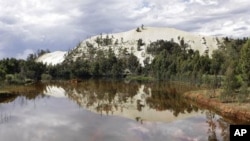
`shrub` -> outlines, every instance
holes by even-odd
[[[48,81],[52,80],[52,76],[49,74],[42,74],[41,77],[42,80]]]
[[[137,32],[141,32],[140,28],[138,27],[136,30]]]

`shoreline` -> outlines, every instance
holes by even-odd
[[[242,124],[250,124],[250,103],[236,103],[238,102],[225,103],[221,102],[218,98],[210,98],[206,96],[207,90],[200,90],[196,91],[192,91],[186,92],[183,94],[184,98],[186,98],[192,101],[199,106],[203,107],[207,109],[210,109],[217,114],[228,119],[238,123],[238,122]],[[218,90],[216,91],[217,95],[219,93]]]

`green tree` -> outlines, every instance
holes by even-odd
[[[237,89],[239,87],[239,83],[237,81],[236,74],[234,68],[230,67],[228,67],[225,75],[224,88],[224,90],[221,96],[222,99],[226,100],[231,97],[232,97],[233,93],[234,95],[235,89]]]
[[[118,60],[112,67],[112,73],[113,77],[121,77],[123,73],[124,68],[123,65],[122,61],[120,60]]]
[[[70,77],[75,78],[82,78],[89,77],[90,75],[90,62],[86,60],[82,61],[83,60],[77,60],[72,64],[71,68],[72,76]]]
[[[5,78],[6,73],[4,69],[3,69],[1,65],[0,66],[0,80],[4,80]]]
[[[141,32],[140,28],[138,26],[136,30],[137,32]]]
[[[140,64],[137,57],[133,54],[130,54],[128,58],[127,63],[126,65],[129,70],[133,73],[138,73],[139,67],[140,69]]]
[[[45,72],[46,68],[46,65],[42,63],[33,61],[26,61],[24,65],[26,65],[23,68],[24,73],[27,78],[32,79],[36,81],[40,81],[41,79],[41,75]]]
[[[246,42],[241,50],[241,54],[240,61],[241,68],[243,75],[243,79],[249,86],[250,80],[250,40],[248,40],[247,43]]]

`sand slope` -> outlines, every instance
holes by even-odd
[[[183,38],[187,46],[192,49],[197,50],[203,55],[206,51],[211,57],[212,52],[218,48],[223,42],[222,38],[209,36],[196,35],[196,34],[183,31],[172,28],[160,27],[144,27],[141,32],[137,32],[135,28],[129,31],[119,33],[103,34],[97,35],[89,38],[81,42],[80,45],[72,49],[71,59],[75,60],[79,57],[90,54],[89,53],[90,44],[96,50],[101,50],[106,51],[111,48],[115,53],[118,57],[120,55],[122,50],[126,49],[128,53],[133,53],[138,58],[141,65],[144,66],[144,61],[147,57],[151,62],[154,57],[146,51],[147,47],[150,43],[158,40],[162,40],[173,41],[179,44]],[[53,65],[59,63],[63,62],[65,52],[60,52],[56,52],[47,54],[38,58],[38,61]],[[105,46],[98,45],[96,41],[98,37],[99,38],[107,38],[107,37],[112,39],[112,44]],[[142,39],[144,45],[137,49],[137,44],[139,39]],[[119,44],[114,44],[117,40]],[[70,53],[65,54],[69,55]]]
[[[50,65],[54,65],[62,63],[64,61],[64,57],[67,52],[60,51],[56,51],[54,52],[48,53],[41,56],[35,61],[39,62],[43,62],[45,64]]]

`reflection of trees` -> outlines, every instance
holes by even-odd
[[[230,137],[229,130],[229,123],[227,122],[222,118],[217,119],[215,116],[215,113],[211,111],[207,111],[206,114],[207,121],[206,121],[208,124],[208,141],[218,141],[216,133],[216,128],[221,130],[221,136],[223,139],[223,141],[227,141],[231,140],[228,138]]]
[[[156,86],[152,87],[152,96],[147,98],[147,104],[152,108],[160,111],[167,110],[171,110],[175,116],[178,116],[179,113],[183,113],[187,112],[189,113],[193,111],[193,110],[198,111],[198,108],[189,103],[188,101],[183,98],[181,94],[179,94],[179,91],[183,91],[184,90],[180,88],[176,89],[175,85],[165,84],[157,84]]]
[[[179,113],[192,112],[193,110],[198,111],[198,108],[195,107],[183,98],[178,92],[182,92],[186,90],[186,88],[182,86],[178,87],[178,89],[175,88],[176,85],[171,85],[167,83],[158,83],[154,84],[152,83],[148,83],[141,85],[135,82],[127,84],[123,82],[119,81],[97,80],[87,80],[73,87],[69,85],[65,85],[65,89],[67,94],[69,98],[75,101],[78,105],[83,106],[87,108],[93,109],[102,114],[104,113],[108,114],[112,114],[113,112],[118,110],[123,111],[123,109],[132,106],[140,112],[146,106],[160,111],[167,110],[171,110],[176,117]]]
[[[16,99],[17,95],[15,95],[7,93],[1,93],[0,96],[0,103],[8,103],[14,101]]]
[[[2,104],[9,103],[14,101],[20,105],[17,106],[23,106],[27,104],[27,100],[35,99],[39,97],[44,97],[43,92],[45,89],[46,85],[40,83],[40,84],[29,85],[25,86],[21,85],[15,86],[16,85],[5,86],[3,89],[7,92],[4,92],[0,93],[0,105]],[[5,113],[0,113],[0,124],[2,124],[8,122],[10,119],[11,121],[11,113],[7,113],[9,112]]]
[[[80,83],[74,87],[69,86],[69,85],[65,87],[65,89],[67,93],[69,98],[75,101],[79,106],[83,106],[87,108],[94,107],[94,108],[98,113],[102,113],[104,112],[107,114],[111,113],[111,115],[114,110],[123,110],[123,103],[133,102],[132,99],[133,96],[136,95],[136,91],[140,85],[137,83],[127,84],[119,81],[97,80],[88,80],[81,83]]]
[[[23,86],[22,85],[18,86],[13,85],[11,86],[5,86],[7,87],[3,89],[7,91],[6,93],[1,93],[0,96],[0,103],[8,103],[14,101],[16,98],[21,96],[25,98],[25,99],[29,99],[29,100],[37,98],[39,96],[43,97],[45,95],[42,95],[47,85],[40,83],[38,84]]]
[[[0,116],[0,124],[3,124],[7,122],[11,119],[11,114],[10,113],[8,114],[4,113],[6,114],[1,113]]]
[[[230,134],[229,131],[230,133],[229,128],[229,123],[224,120],[221,118],[219,119],[218,120],[218,124],[221,130],[221,136],[223,137],[223,141],[229,141],[230,140],[229,136],[230,138]]]
[[[207,122],[209,127],[208,130],[208,141],[218,141],[216,134],[216,123],[215,119],[216,121],[215,116],[215,114],[213,112],[209,111],[207,111],[206,114],[207,119],[206,123]]]

